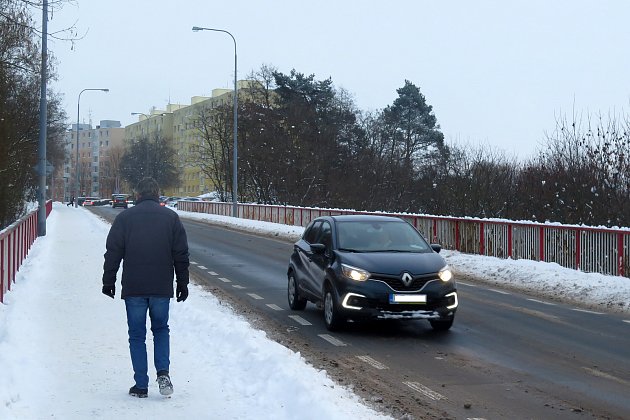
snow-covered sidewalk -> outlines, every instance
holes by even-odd
[[[16,284],[0,308],[0,419],[31,419],[54,418],[70,420],[93,418],[116,419],[276,419],[344,419],[351,418],[372,419],[385,417],[367,407],[348,389],[335,385],[325,372],[311,367],[299,355],[266,338],[265,333],[254,329],[210,294],[192,284],[189,299],[183,303],[171,302],[171,374],[175,389],[172,399],[160,396],[155,381],[150,386],[148,399],[131,398],[127,393],[134,380],[128,350],[124,302],[120,298],[120,283],[117,284],[117,298],[113,300],[101,294],[102,262],[109,225],[88,211],[55,203],[47,222],[47,235],[37,240],[17,275]],[[147,341],[150,362],[152,355],[150,332]]]

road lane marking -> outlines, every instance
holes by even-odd
[[[199,263],[192,261],[190,261],[190,264],[196,265]]]
[[[343,342],[328,334],[319,334],[318,336],[331,344],[335,346],[347,346],[347,344]]]
[[[556,305],[555,303],[547,302],[536,299],[528,298],[527,300],[538,303],[548,305],[554,306]]]
[[[252,293],[248,293],[248,295],[254,299],[259,300],[265,299],[264,298],[256,294]]]
[[[232,281],[226,278],[221,277],[218,279],[225,283],[229,283]]]
[[[605,314],[604,313],[588,310],[576,308],[572,308],[573,311],[581,312],[586,313],[601,315]]]
[[[630,320],[623,320],[623,322],[628,323],[630,323]]]
[[[617,382],[623,384],[628,384],[629,382],[625,380],[604,372],[600,370],[593,368],[587,367],[583,367],[583,369],[595,376],[602,378],[603,378]]]
[[[212,271],[208,271],[208,273],[214,276],[218,276],[218,273]]]
[[[459,281],[457,281],[458,286],[459,284],[471,287],[478,287],[475,285]]]
[[[239,289],[245,289],[246,287],[239,285],[232,285],[234,288]]]
[[[444,396],[417,382],[403,382],[403,384],[420,393],[430,399],[436,401],[441,400],[446,398]]]
[[[387,369],[388,369],[388,367],[367,355],[360,355],[362,356],[357,355],[356,357],[361,360],[367,363],[373,367],[380,370]]]
[[[313,324],[298,315],[289,315],[289,319],[290,318],[302,325],[311,325]]]
[[[200,265],[198,265],[199,268],[205,270],[207,270],[207,267]]]
[[[508,292],[503,291],[495,289],[487,289],[490,291],[497,293],[506,295],[510,295],[510,293]]]
[[[284,309],[275,304],[268,304],[265,306],[267,306],[272,309],[278,311],[283,311]]]

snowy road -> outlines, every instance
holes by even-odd
[[[290,242],[221,229],[185,219],[196,277],[214,291],[220,290],[244,314],[264,323],[266,331],[294,350],[308,356],[313,364],[326,370],[335,377],[365,390],[363,396],[369,399],[378,396],[397,408],[397,412],[423,416],[429,409],[459,417],[503,418],[506,413],[521,413],[528,418],[573,418],[575,411],[620,418],[630,407],[625,397],[630,376],[627,349],[630,345],[624,315],[598,312],[499,287],[485,285],[476,278],[459,274],[460,306],[455,325],[448,334],[434,334],[426,322],[374,324],[354,324],[344,331],[332,334],[324,328],[321,311],[310,304],[305,312],[290,312],[286,303],[286,266],[291,250]],[[470,408],[464,408],[465,402],[473,402]]]

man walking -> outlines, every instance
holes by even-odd
[[[116,277],[120,264],[123,259],[122,286],[122,297],[125,301],[128,329],[130,354],[134,373],[135,384],[129,391],[129,395],[141,398],[147,398],[149,381],[146,345],[146,316],[148,310],[154,344],[154,362],[160,394],[171,396],[173,389],[169,373],[170,358],[169,317],[169,302],[173,295],[173,273],[175,273],[177,302],[185,301],[188,296],[189,268],[189,256],[186,232],[176,212],[159,205],[159,186],[153,178],[143,178],[136,187],[136,204],[116,217],[107,237],[103,279],[102,293],[114,299]]]

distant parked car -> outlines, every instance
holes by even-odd
[[[167,198],[166,203],[167,206],[174,207],[176,206],[177,201],[182,199],[181,197],[173,196]]]
[[[101,198],[99,197],[85,197],[85,199],[83,202],[83,206],[95,206],[100,205]]]
[[[452,326],[458,305],[456,285],[446,261],[438,253],[442,248],[436,244],[430,245],[413,226],[400,218],[368,215],[341,215],[315,218],[307,227],[301,239],[295,243],[288,267],[288,302],[291,310],[304,310],[308,300],[323,307],[325,325],[330,331],[342,327],[347,319],[371,318],[376,319],[426,319],[435,330],[447,330]]]

